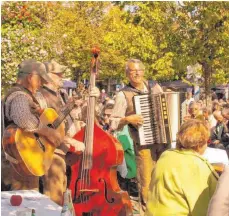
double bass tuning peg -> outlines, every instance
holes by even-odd
[[[101,49],[97,46],[94,46],[91,51],[95,58],[99,56],[100,50]]]

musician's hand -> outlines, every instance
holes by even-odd
[[[135,114],[133,115],[128,116],[125,118],[127,122],[135,126],[139,126],[143,124],[144,121],[142,115]]]
[[[40,135],[44,136],[46,139],[50,141],[52,145],[56,147],[60,146],[60,145],[63,140],[63,139],[60,134],[60,133],[53,129],[49,127],[43,127],[36,131],[36,133],[38,133]]]
[[[80,153],[84,152],[85,148],[85,144],[84,143],[73,139],[73,143],[72,141],[70,148],[70,152],[75,152],[73,153],[82,154]]]
[[[100,92],[98,88],[96,87],[92,88],[91,87],[89,94],[90,97],[94,97],[98,98],[100,96]]]
[[[60,146],[61,142],[62,144],[63,139],[58,131],[55,130],[51,128],[50,128],[46,131],[48,131],[48,135],[47,133],[46,137],[51,143],[54,147],[56,147]]]
[[[67,136],[65,136],[64,139],[64,143],[62,147],[62,151],[63,150],[66,152],[73,152],[78,154],[82,154],[80,153],[84,152],[85,148],[85,144],[84,143],[74,139]]]

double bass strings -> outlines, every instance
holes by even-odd
[[[84,178],[85,180],[85,169],[86,153],[86,147],[85,150],[83,153],[82,165],[81,169],[80,184],[80,190],[81,191],[84,189],[85,185]],[[85,146],[87,146],[87,128],[85,131],[85,136],[84,143],[85,141]],[[81,196],[81,192],[80,191],[80,199],[81,203],[85,202],[84,201],[83,196]],[[88,117],[88,112],[89,112],[87,107],[87,115]],[[88,125],[88,118],[86,124]]]
[[[95,101],[90,101],[90,97],[89,100],[89,101],[87,109],[87,116],[88,116],[87,120],[85,136],[85,146],[86,146],[83,156],[82,166],[81,173],[80,190],[86,189],[89,185],[90,187],[90,168],[91,162],[92,148],[93,142],[92,137],[90,133],[93,129],[94,118],[93,116],[95,115],[91,115],[91,111],[93,112],[92,108],[90,108],[95,106],[89,106],[89,104],[93,103]],[[80,196],[81,202],[83,203],[88,201],[89,199],[88,197]]]

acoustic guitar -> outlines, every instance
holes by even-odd
[[[13,124],[10,124],[5,130],[3,134],[3,138],[2,143],[6,158],[11,164],[17,173],[22,176],[40,176],[44,175],[51,165],[54,152],[55,148],[48,139],[41,136],[36,133],[27,132]],[[51,108],[46,108],[42,113],[39,119],[41,123],[50,127],[57,130],[61,135],[61,136],[65,136],[65,127],[63,121],[75,106],[75,102],[70,102],[72,103],[67,104],[63,111],[62,110],[58,116],[57,112]]]

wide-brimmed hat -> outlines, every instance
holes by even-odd
[[[46,68],[47,73],[64,73],[67,68],[67,66],[62,65],[53,60],[52,60],[48,62],[44,62],[44,64]]]
[[[42,79],[47,82],[51,82],[52,81],[48,75],[47,74],[45,65],[42,63],[33,59],[24,60],[24,61],[18,65],[18,75],[23,74],[28,75],[34,73],[34,72],[41,76]]]

